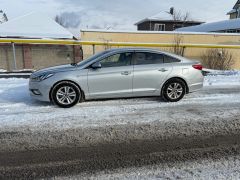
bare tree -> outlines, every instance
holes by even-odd
[[[184,26],[187,21],[191,21],[191,17],[189,12],[183,13],[183,12],[179,10],[175,10],[174,7],[171,7],[169,12],[168,12],[172,17],[173,21],[175,22],[174,26],[176,29],[176,27],[178,28],[177,24],[178,22],[182,22],[182,27],[184,27]]]
[[[171,15],[174,22],[173,27],[174,25],[174,29],[179,28],[180,28],[179,26],[180,24],[183,28],[186,22],[191,20],[190,18],[190,14],[189,12],[183,13],[183,12],[179,10],[175,10],[175,8],[173,7],[171,7],[169,12],[167,12]],[[169,50],[177,55],[184,56],[184,52],[185,48],[180,45],[183,43],[183,37],[181,35],[177,34],[174,37],[173,44],[175,45]],[[180,22],[182,23],[179,23]]]
[[[65,27],[65,23],[62,17],[58,15],[55,16],[55,21],[60,25],[64,27]]]
[[[171,47],[169,51],[175,54],[182,56],[184,56],[185,48],[182,46],[181,45],[183,42],[183,36],[182,36],[178,34],[177,33],[174,37],[173,41],[173,45],[172,49]]]
[[[111,40],[106,39],[104,38],[100,38],[103,40],[104,44],[104,50],[105,50],[111,49],[111,45],[110,47],[109,42],[113,41]]]
[[[79,17],[79,14],[74,12],[64,12],[60,14],[55,16],[55,21],[62,26],[66,28],[74,28],[74,29],[79,27],[80,23],[80,18],[81,14]]]
[[[177,10],[176,11],[174,7],[171,7],[169,12],[168,12],[171,16],[172,14],[173,20],[178,21],[187,21],[191,19],[190,17],[190,13],[189,12],[183,13],[181,12],[183,11]]]
[[[6,13],[3,12],[3,10],[0,10],[0,24],[1,24],[8,21],[8,17],[7,17]]]
[[[235,61],[233,57],[232,53],[225,49],[210,49],[203,53],[203,55],[201,57],[203,65],[207,68],[211,69],[222,70],[230,70],[233,65],[234,65]]]

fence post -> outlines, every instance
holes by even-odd
[[[16,54],[15,43],[12,42],[12,46],[13,56],[14,66],[14,70],[17,70],[17,65],[16,58]]]
[[[92,45],[93,49],[93,56],[95,53],[95,44]]]
[[[186,48],[184,45],[183,48],[182,56],[184,56]]]

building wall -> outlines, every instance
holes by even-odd
[[[81,40],[86,41],[103,41],[122,42],[157,43],[173,43],[175,38],[181,38],[183,43],[204,44],[233,44],[240,45],[240,35],[232,34],[191,34],[163,33],[158,32],[154,33],[140,32],[107,32],[81,31]],[[208,49],[200,48],[185,48],[185,56],[189,58],[194,59],[201,60],[201,55]],[[233,68],[240,69],[240,49],[230,49],[236,62]],[[83,52],[84,58],[91,56],[93,53],[93,46],[83,46]],[[95,51],[98,52],[111,47],[103,46],[96,46]],[[171,48],[158,48],[167,51],[171,51]]]
[[[33,69],[39,69],[51,66],[59,65],[63,64],[72,63],[73,61],[73,47],[71,46],[52,46],[48,45],[44,46],[40,45],[42,46],[33,46],[31,47],[32,61]]]
[[[82,55],[81,48],[73,47],[74,46],[56,45],[32,45],[28,44],[30,45],[15,45],[16,49],[16,55],[17,69],[34,69],[36,70],[41,69],[47,67],[58,65],[70,63],[74,62],[78,62],[82,59]],[[0,45],[0,69],[4,69],[10,71],[10,70],[14,70],[14,64],[12,46],[10,45]]]
[[[231,13],[230,15],[230,19],[236,19],[237,17],[237,13]]]
[[[137,30],[141,30],[146,31],[151,29],[150,26],[150,22],[142,22],[144,23],[139,23],[141,24],[137,25]]]
[[[140,23],[137,27],[138,30],[141,31],[154,31],[154,28],[155,24],[165,24],[165,31],[173,31],[178,28],[183,27],[193,26],[195,25],[199,25],[202,23],[195,23],[191,22],[193,23],[188,22],[182,23],[184,22],[176,22],[160,21],[145,21],[147,22]]]
[[[10,70],[14,69],[14,58],[13,54],[12,47],[11,45],[1,45],[0,48],[0,69]],[[16,62],[17,68],[23,67],[23,61],[22,46],[15,45],[16,55]]]

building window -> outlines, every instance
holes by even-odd
[[[236,33],[237,31],[238,30],[231,29],[226,31],[228,33]]]
[[[154,27],[154,31],[165,31],[165,24],[155,24]]]

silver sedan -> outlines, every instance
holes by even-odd
[[[165,101],[172,102],[176,102],[182,99],[185,94],[196,91],[202,88],[203,84],[202,66],[199,62],[186,59],[186,58],[169,53],[151,49],[129,48],[122,49],[111,49],[97,54],[77,64],[62,65],[44,69],[35,72],[30,76],[29,87],[30,93],[33,98],[43,101],[49,101],[61,107],[67,108],[71,107],[84,100],[114,98],[138,97],[157,96],[161,96]]]

